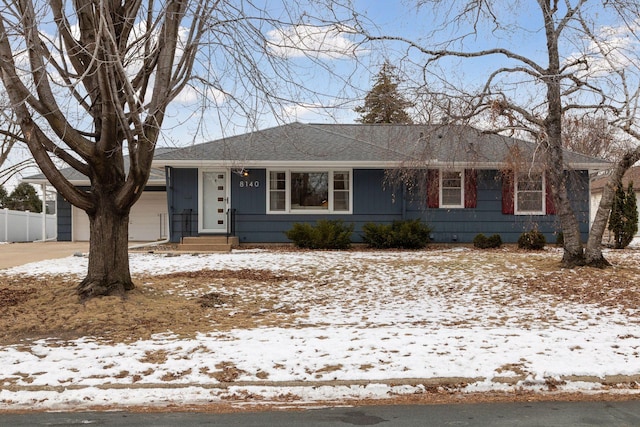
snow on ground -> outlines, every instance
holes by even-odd
[[[507,291],[508,277],[527,277],[527,259],[534,257],[560,257],[558,252],[523,254],[520,261],[502,270],[482,261],[484,252],[461,248],[410,252],[290,252],[258,250],[220,254],[171,256],[136,253],[130,255],[132,275],[207,269],[261,269],[316,276],[316,283],[288,283],[291,289],[281,302],[309,313],[297,327],[266,327],[246,330],[204,331],[194,339],[180,339],[170,333],[129,344],[105,344],[91,337],[70,341],[51,339],[0,347],[0,409],[40,408],[54,410],[109,405],[209,404],[223,399],[318,401],[348,398],[380,398],[424,391],[427,385],[440,383],[466,391],[550,390],[597,392],[605,387],[596,379],[620,375],[636,378],[640,373],[638,323],[640,312],[519,295],[516,299]],[[7,275],[85,274],[87,266],[85,257],[70,257],[59,260],[35,263],[3,271]],[[627,251],[625,262],[640,261],[640,252]],[[210,372],[227,370],[229,384]],[[471,267],[450,261],[457,258],[474,260]]]

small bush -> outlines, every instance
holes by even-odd
[[[537,230],[530,230],[532,231],[522,233],[518,240],[518,247],[522,249],[533,250],[542,250],[546,244],[546,240],[543,234]]]
[[[564,237],[563,232],[559,232],[557,233],[556,242],[556,246],[559,247],[563,247],[564,245]]]
[[[374,248],[383,249],[391,248],[414,249],[424,248],[429,243],[430,239],[431,228],[424,224],[418,219],[412,220],[395,221],[391,224],[382,224],[368,223],[363,226],[364,235],[362,236],[365,243]]]
[[[493,248],[497,248],[501,247],[502,243],[501,237],[497,234],[487,237],[483,234],[479,234],[474,237],[473,243],[475,247],[482,249]]]
[[[315,226],[305,223],[295,223],[290,231],[285,232],[286,237],[295,243],[296,247],[314,249],[348,249],[351,245],[351,236],[354,227],[353,224],[347,226],[340,220],[319,220]]]

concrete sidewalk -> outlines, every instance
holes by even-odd
[[[51,259],[64,258],[72,255],[77,252],[87,253],[89,250],[89,242],[27,242],[25,243],[10,243],[0,244],[0,270],[9,268],[29,263]]]

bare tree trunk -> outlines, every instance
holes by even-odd
[[[570,205],[566,184],[565,176],[563,172],[559,172],[556,166],[550,172],[550,179],[555,202],[557,215],[560,222],[563,235],[564,246],[563,257],[561,262],[563,266],[570,268],[585,264],[584,252],[577,218]]]
[[[546,142],[550,156],[547,169],[551,179],[552,192],[554,199],[564,238],[564,251],[562,261],[562,265],[566,267],[573,267],[584,264],[584,251],[580,235],[579,224],[570,204],[567,191],[562,139],[562,123],[563,113],[560,76],[560,60],[558,42],[560,31],[555,25],[554,15],[557,11],[547,2],[541,2],[544,18],[549,64],[548,69],[544,70],[543,79],[547,88],[548,114],[544,121],[544,128],[547,136],[541,139]]]
[[[602,268],[610,266],[610,264],[604,257],[602,250],[602,237],[606,228],[612,205],[614,193],[612,179],[604,186],[602,195],[590,232],[585,252],[585,260],[586,264],[593,267]]]
[[[124,212],[117,210],[113,201],[103,195],[98,201],[98,210],[92,213],[88,213],[90,224],[90,243],[88,272],[86,278],[77,286],[77,293],[82,301],[96,296],[116,295],[123,296],[125,292],[134,288],[130,274],[128,258],[128,238],[129,208]]]
[[[604,258],[602,251],[602,239],[610,213],[614,197],[616,187],[620,184],[625,173],[632,165],[640,159],[640,148],[630,152],[626,153],[624,157],[618,162],[609,180],[604,187],[601,199],[590,231],[585,254],[586,265],[602,268],[612,265]]]

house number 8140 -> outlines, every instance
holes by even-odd
[[[242,188],[250,188],[259,187],[260,184],[259,181],[251,181],[243,180],[239,182],[239,187]]]

